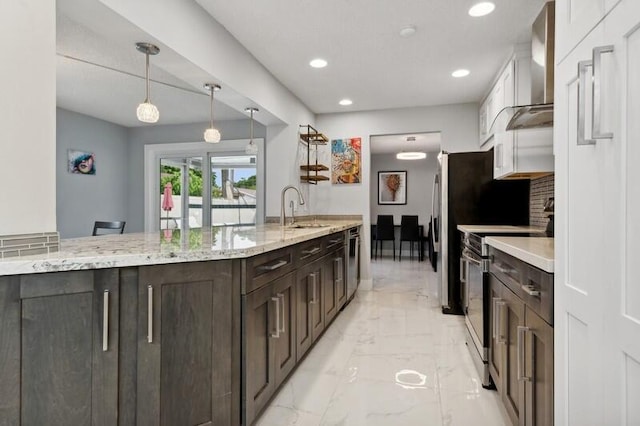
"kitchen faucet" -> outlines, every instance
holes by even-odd
[[[285,194],[288,189],[294,189],[298,194],[299,200],[298,200],[300,205],[304,205],[305,201],[301,192],[295,186],[289,185],[284,187],[281,193],[281,203],[280,222],[280,226],[284,226],[286,222],[285,203]]]

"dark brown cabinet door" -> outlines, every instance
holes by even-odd
[[[296,354],[296,297],[295,274],[289,274],[279,279],[271,285],[272,291],[272,297],[276,297],[280,305],[277,313],[281,316],[275,321],[280,330],[276,333],[275,344],[275,376],[276,386],[283,382],[295,366],[297,361]]]
[[[235,348],[239,342],[234,333],[239,333],[239,299],[234,297],[231,261],[219,261],[149,266],[139,268],[138,340],[137,421],[139,425],[187,426],[204,425],[225,425],[238,423],[235,402],[239,397],[238,391],[233,382],[239,378],[239,357]]]
[[[521,357],[524,351],[523,342],[524,335],[521,330],[525,325],[525,309],[524,304],[512,291],[503,286],[502,297],[505,301],[503,318],[503,322],[505,329],[499,332],[504,333],[505,340],[503,356],[503,368],[502,372],[503,380],[502,398],[506,409],[511,419],[514,424],[522,424],[525,404],[524,395],[524,384],[519,369],[521,369]]]
[[[272,286],[268,285],[246,296],[246,375],[245,403],[247,420],[245,424],[251,424],[257,413],[261,410],[271,397],[276,387],[275,355],[276,349],[276,343],[273,337],[277,335],[277,322],[276,311],[281,303],[280,299],[273,294]]]
[[[534,312],[527,308],[526,315],[527,338],[525,342],[525,361],[524,370],[526,375],[525,388],[526,397],[525,424],[529,426],[548,426],[553,425],[553,376],[554,372],[553,363],[553,328]]]
[[[324,319],[322,281],[323,274],[322,259],[311,263],[300,268],[296,274],[296,309],[297,313],[296,328],[296,355],[297,361],[301,360],[305,353],[320,334],[324,328]]]
[[[338,310],[337,299],[336,267],[333,254],[323,258],[323,274],[322,279],[324,311],[325,319],[325,325],[329,324],[337,314]]]
[[[490,274],[490,296],[489,317],[490,337],[489,360],[488,359],[490,373],[497,390],[500,394],[503,390],[503,376],[502,378],[504,344],[506,340],[503,331],[505,328],[503,325],[504,317],[503,313],[506,302],[502,298],[502,290],[503,284],[494,276]]]
[[[7,277],[0,280],[0,363],[0,423],[14,425],[118,425],[118,309],[119,287],[117,270],[79,271]]]

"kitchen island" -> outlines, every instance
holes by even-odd
[[[1,260],[0,268],[0,419],[7,424],[180,425],[250,425],[284,380],[346,303],[345,262],[345,230],[362,224],[356,219],[321,221],[305,229],[267,225],[198,230],[116,235],[63,240],[59,253]]]

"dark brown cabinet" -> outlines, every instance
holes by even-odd
[[[323,277],[325,324],[328,324],[337,316],[338,312],[346,302],[346,282],[344,279],[344,250],[339,250],[332,253],[327,256],[324,261],[324,275]]]
[[[535,308],[544,304],[538,303],[531,306],[517,294],[513,292],[510,287],[521,289],[525,286],[513,287],[513,283],[501,275],[509,284],[504,283],[493,272],[490,277],[490,290],[492,301],[490,308],[490,323],[492,327],[489,360],[490,373],[513,425],[534,426],[544,426],[553,425],[553,327],[536,312]],[[533,288],[527,288],[528,292],[523,293],[529,296],[533,292]],[[514,274],[518,273],[518,268],[509,270]],[[498,273],[505,272],[503,267]]]
[[[235,314],[239,312],[239,300],[234,297],[231,261],[217,261],[139,267],[138,304],[137,413],[137,425],[223,425],[239,423],[239,344],[239,323]]]
[[[251,424],[257,413],[259,413],[272,396],[277,386],[284,381],[296,364],[295,337],[296,323],[294,274],[288,274],[261,288],[247,295],[245,303],[246,319],[246,347],[245,368],[246,374],[245,401],[246,423]]]
[[[99,270],[27,275],[10,277],[0,277],[0,379],[0,423],[11,425],[75,424],[82,425],[118,425],[118,309],[119,287],[117,270]]]

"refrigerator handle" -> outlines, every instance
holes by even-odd
[[[438,232],[436,229],[438,222],[437,220],[439,212],[439,205],[437,205],[436,200],[439,200],[439,189],[440,191],[439,175],[436,174],[434,178],[432,198],[432,226],[431,233],[432,243],[435,252],[439,252],[439,248],[438,244],[439,242],[437,238]]]

